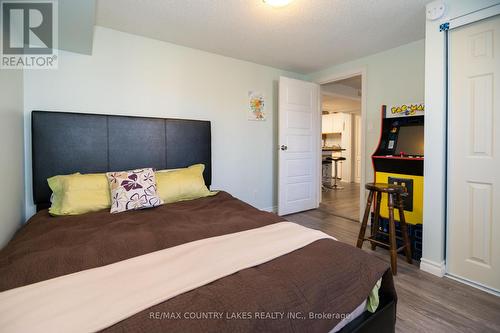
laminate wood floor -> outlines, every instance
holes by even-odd
[[[395,278],[395,283],[398,296],[396,332],[500,332],[500,298],[445,277],[440,278],[419,270],[418,263],[411,265],[405,262],[404,258],[398,259],[398,274]],[[325,199],[319,209],[286,216],[288,220],[316,229],[321,230],[335,237],[340,241],[354,245],[356,241],[359,228],[359,223],[333,214],[340,205],[337,201],[330,205]],[[387,250],[378,247],[376,251],[369,250],[369,244],[365,242],[364,251],[389,263],[389,255]],[[340,210],[339,215],[347,212],[348,208]]]
[[[341,182],[340,185],[345,188],[341,190],[328,190],[322,192],[322,200],[319,208],[334,215],[335,215],[349,219],[359,221],[359,207],[360,203],[359,201],[360,185],[355,183],[347,183]]]

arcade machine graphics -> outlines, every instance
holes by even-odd
[[[412,247],[412,255],[415,260],[420,260],[422,252],[423,191],[424,145],[424,105],[420,103],[389,107],[382,105],[381,134],[379,144],[372,157],[373,166],[375,171],[375,182],[399,184],[406,187],[408,195],[404,200],[405,216]],[[381,210],[380,230],[388,234],[388,218],[387,195],[382,195]],[[397,237],[401,237],[401,232],[399,224],[399,213],[395,210],[396,230]],[[402,245],[402,241],[398,239],[398,246]]]

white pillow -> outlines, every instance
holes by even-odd
[[[109,182],[111,194],[111,198],[112,204],[110,213],[117,213],[130,210],[135,210],[155,207],[163,204],[163,202],[157,193],[157,188],[155,174],[152,168],[148,168],[142,169],[128,171],[114,172],[110,172],[106,174]]]

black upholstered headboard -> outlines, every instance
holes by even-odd
[[[146,167],[158,169],[167,169],[185,167],[194,164],[201,163],[205,165],[204,179],[208,187],[211,183],[211,126],[209,121],[155,118],[123,116],[41,111],[32,111],[32,151],[33,197],[38,210],[48,207],[50,201],[51,191],[47,183],[47,178],[56,175],[70,174],[75,172],[88,173],[127,170]]]

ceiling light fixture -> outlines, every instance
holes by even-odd
[[[288,5],[294,0],[263,0],[263,2],[273,7],[283,7]]]

